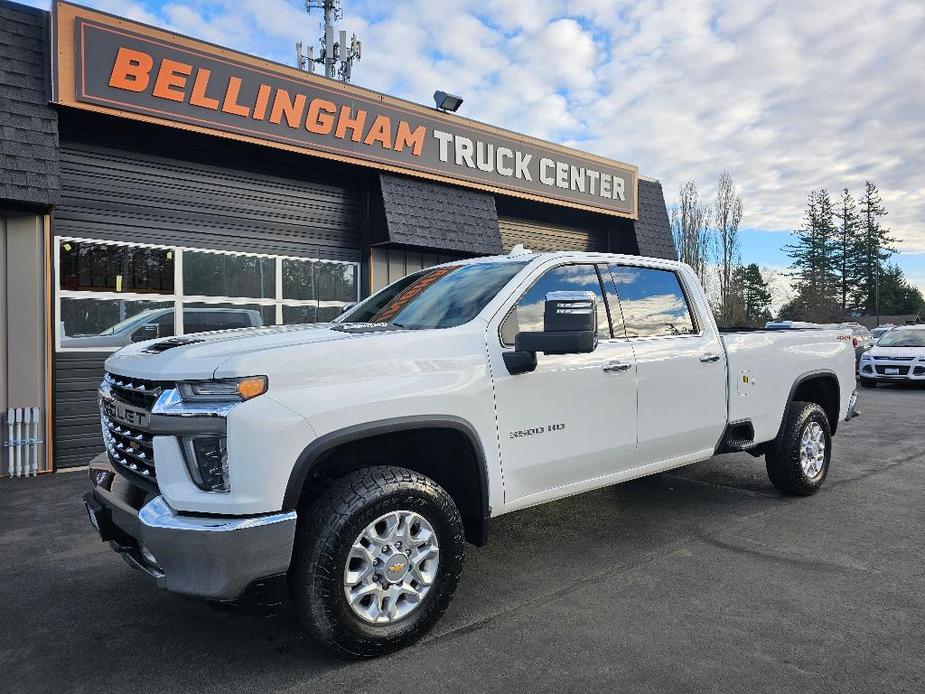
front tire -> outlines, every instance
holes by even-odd
[[[461,517],[450,495],[431,479],[404,468],[380,466],[355,471],[336,482],[301,515],[289,577],[290,592],[303,625],[321,643],[337,653],[361,657],[375,657],[407,646],[426,634],[444,612],[455,591],[462,569],[465,540]]]
[[[807,496],[817,493],[828,472],[831,456],[831,435],[827,415],[817,403],[797,402],[790,403],[779,439],[765,455],[768,475],[773,485],[784,493],[801,496]]]

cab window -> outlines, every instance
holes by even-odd
[[[687,298],[677,275],[674,271],[640,267],[612,265],[611,270],[622,310],[626,333],[628,338],[689,335],[697,332]]]
[[[556,291],[590,291],[596,296],[597,308],[598,335],[604,339],[611,337],[610,326],[600,278],[594,264],[573,264],[556,267],[548,271],[529,288],[501,324],[501,340],[504,345],[512,346],[517,333],[523,331],[542,331],[544,322],[544,306],[546,293]]]

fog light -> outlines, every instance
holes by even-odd
[[[201,489],[208,491],[217,491],[226,492],[230,490],[230,483],[228,477],[228,471],[226,437],[222,436],[197,436],[183,438],[186,461],[189,472],[194,483]]]

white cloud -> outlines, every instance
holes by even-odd
[[[683,179],[694,177],[710,198],[710,185],[724,168],[732,171],[745,201],[744,227],[786,231],[798,225],[806,195],[813,188],[861,190],[865,179],[876,181],[889,211],[888,223],[903,241],[902,251],[925,252],[925,40],[925,4],[919,0],[805,0],[794,4],[767,0],[413,0],[387,4],[377,0],[344,0],[346,15],[341,26],[359,34],[364,43],[364,58],[354,69],[354,83],[428,104],[437,88],[463,94],[467,116],[638,164],[643,172],[662,180],[670,203]],[[290,64],[296,39],[311,42],[319,35],[320,14],[304,15],[301,0],[169,0],[158,10],[155,1],[84,0],[89,4],[148,22],[167,24],[182,32]]]

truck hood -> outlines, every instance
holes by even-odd
[[[120,350],[106,360],[107,371],[136,378],[154,380],[209,379],[222,364],[237,357],[252,355],[299,346],[343,340],[360,339],[383,330],[368,328],[365,333],[360,328],[346,329],[338,324],[307,324],[241,329],[188,335],[136,343]]]

